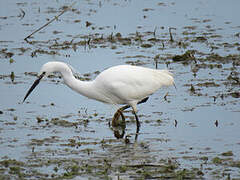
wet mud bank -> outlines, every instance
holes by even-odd
[[[0,10],[0,99],[0,179],[165,179],[239,179],[240,161],[239,157],[240,99],[240,38],[239,9],[239,3],[234,1],[216,3],[203,0],[199,2],[153,1],[90,1],[78,2],[40,31],[25,40],[27,36],[65,10],[72,2],[27,2],[15,0],[11,2],[1,2]],[[26,91],[35,79],[42,64],[52,60],[58,60],[71,64],[79,73],[78,78],[85,81],[93,80],[102,70],[117,64],[129,64],[161,69],[168,68],[175,74],[176,88],[164,88],[149,98],[146,103],[139,105],[140,130],[136,141],[136,122],[131,111],[124,111],[126,126],[120,127],[117,135],[115,128],[109,126],[116,108],[84,98],[65,87],[60,76],[56,74],[44,80],[40,86],[26,103],[21,103]]]

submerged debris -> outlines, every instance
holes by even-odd
[[[10,76],[12,83],[14,82],[15,76],[14,72],[11,72]]]
[[[223,156],[233,156],[233,152],[232,151],[228,151],[221,154]]]
[[[34,51],[31,53],[32,58],[33,57],[37,57],[37,54],[43,54],[54,55],[58,55],[60,54],[56,51],[48,51],[40,49],[38,49]]]
[[[166,27],[157,27],[158,22],[148,26],[139,24],[132,32],[121,31],[122,27],[110,24],[99,26],[90,16],[95,15],[111,4],[117,7],[126,7],[121,4],[129,1],[105,1],[93,2],[87,1],[81,8],[71,9],[70,16],[65,16],[61,19],[54,17],[61,26],[51,27],[51,31],[42,32],[40,39],[28,38],[28,43],[20,41],[0,41],[0,56],[3,66],[3,71],[0,77],[2,88],[16,88],[16,82],[23,82],[18,88],[23,88],[39,73],[35,72],[20,73],[19,64],[34,63],[42,64],[42,60],[62,60],[94,66],[93,69],[97,68],[104,69],[100,64],[128,64],[170,69],[175,75],[176,82],[179,87],[176,91],[169,88],[171,96],[164,92],[159,96],[155,96],[147,109],[142,108],[139,112],[143,125],[138,133],[131,125],[136,123],[133,116],[126,113],[123,118],[119,113],[116,119],[124,119],[129,126],[117,129],[107,127],[109,116],[108,109],[104,112],[95,111],[89,115],[90,109],[86,108],[86,104],[82,103],[73,106],[75,114],[62,114],[70,109],[65,107],[65,103],[59,105],[50,99],[47,104],[42,105],[37,102],[26,105],[27,111],[18,100],[22,98],[20,93],[5,97],[11,102],[3,102],[0,112],[0,143],[3,153],[0,160],[0,179],[150,179],[238,179],[240,164],[237,148],[231,148],[239,146],[238,139],[224,144],[227,137],[224,130],[218,137],[212,136],[208,138],[209,142],[206,146],[202,146],[201,141],[205,141],[209,131],[219,132],[225,128],[236,128],[237,122],[234,114],[239,113],[240,83],[239,71],[240,61],[239,26],[234,27],[230,22],[226,22],[226,26],[217,27],[213,23],[212,16],[187,18],[189,24],[184,27],[179,26],[177,30]],[[69,7],[64,6],[60,8],[39,6],[40,4],[19,3],[14,3],[19,9],[34,5],[37,15],[34,22],[22,20],[22,26],[30,28],[42,23],[40,17],[46,22],[44,13],[52,13],[56,15]],[[149,21],[153,12],[157,12],[157,7],[152,6],[143,8],[141,19]],[[10,27],[14,19],[19,19],[11,15],[1,17],[3,30]],[[87,81],[93,79],[101,72],[97,71],[84,74],[75,78]],[[46,82],[57,85],[59,75],[52,75]],[[166,3],[155,4],[162,8],[178,5],[174,2]],[[228,27],[234,28],[233,34],[221,33]],[[116,62],[109,58],[105,61],[105,52],[110,57],[116,55]],[[80,55],[94,57],[90,63]],[[204,138],[197,136],[204,126]],[[195,136],[184,138],[186,134],[196,132]],[[71,26],[71,31],[65,31],[63,26]],[[222,110],[228,113],[226,117],[222,117]],[[133,140],[135,135],[139,135],[138,141]],[[223,146],[228,149],[224,152],[220,151]],[[155,113],[150,108],[157,109]],[[207,115],[212,110],[214,114]],[[22,61],[26,57],[31,59]],[[3,96],[9,92],[2,92]],[[85,107],[79,110],[79,106]],[[205,127],[202,123],[208,123]],[[22,136],[18,136],[18,130]],[[186,129],[186,133],[181,132]]]
[[[7,48],[2,48],[4,49],[0,49],[0,57],[3,58],[10,58],[15,54],[13,52],[9,52]]]
[[[194,53],[195,55],[195,51],[193,50],[189,50],[185,52],[185,53],[181,55],[177,55],[172,57],[173,61],[182,61],[195,60]]]
[[[217,119],[215,122],[215,126],[218,127],[218,123],[219,124]]]

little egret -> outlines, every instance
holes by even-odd
[[[28,91],[23,101],[24,102],[43,77],[46,77],[52,73],[59,72],[63,78],[65,84],[73,90],[91,99],[94,99],[101,102],[111,104],[126,104],[116,112],[120,113],[127,108],[132,107],[136,120],[137,125],[138,129],[140,125],[137,115],[137,104],[141,103],[146,101],[150,95],[157,91],[157,90],[163,86],[167,86],[174,85],[174,81],[173,74],[167,70],[162,70],[152,69],[143,67],[128,65],[122,65],[114,66],[105,70],[98,75],[93,81],[82,81],[75,78],[71,67],[65,63],[61,62],[49,62],[44,64],[41,69],[37,79]]]

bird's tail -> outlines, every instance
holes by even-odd
[[[169,86],[174,85],[176,88],[174,81],[174,75],[171,71],[167,70],[158,70],[159,74],[162,79],[161,80],[162,85],[165,86]]]

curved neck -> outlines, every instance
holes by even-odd
[[[110,102],[109,99],[106,94],[102,88],[98,86],[95,80],[91,81],[82,81],[75,78],[70,67],[66,64],[62,62],[49,62],[44,65],[43,66],[41,72],[60,72],[64,81],[65,84],[73,90],[81,94],[82,95],[87,97],[93,99],[103,102],[108,103]]]
[[[87,82],[76,79],[72,74],[67,76],[66,75],[62,75],[64,80],[64,83],[73,90],[81,94],[90,98],[91,98],[89,92],[93,90],[93,82],[91,81]]]
[[[76,79],[73,75],[71,70],[69,68],[69,70],[61,72],[63,79],[65,84],[73,90],[79,93],[84,96],[88,97],[88,98],[97,100],[103,102],[107,102],[107,99],[101,93],[99,89],[95,87],[95,81],[83,81]]]

